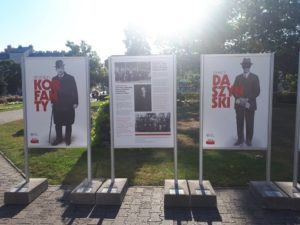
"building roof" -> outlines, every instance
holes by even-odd
[[[66,56],[66,54],[63,50],[62,52],[56,51],[34,51],[36,52],[31,52],[29,55],[29,57],[59,57]]]
[[[20,45],[16,48],[12,48],[11,45],[8,45],[6,49],[5,50],[4,49],[5,53],[9,54],[10,53],[23,53],[29,50],[29,51],[33,51],[33,47],[34,46],[30,45],[27,47],[23,47]]]
[[[9,55],[8,54],[4,52],[0,52],[0,60],[5,60],[9,59]]]

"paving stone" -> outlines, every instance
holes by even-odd
[[[175,224],[198,224],[207,225],[234,224],[238,225],[249,224],[265,225],[272,224],[300,224],[300,212],[276,210],[277,211],[264,210],[256,203],[250,195],[247,189],[216,189],[218,209],[182,209],[178,208],[165,210],[163,203],[163,187],[129,187],[123,203],[120,207],[98,207],[90,206],[76,207],[69,204],[68,196],[73,187],[69,186],[49,186],[48,190],[45,192],[29,205],[25,206],[5,206],[3,203],[3,193],[24,179],[2,156],[0,156],[0,224],[53,224],[57,225],[62,224],[128,224],[132,225],[137,224],[164,224],[168,225]]]

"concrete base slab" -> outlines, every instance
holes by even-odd
[[[200,180],[188,180],[188,184],[190,192],[190,206],[193,207],[197,207],[216,208],[217,206],[217,201],[216,194],[211,184],[208,180],[203,181],[201,187],[199,181]]]
[[[293,183],[291,182],[274,182],[280,189],[290,197],[290,209],[295,210],[300,210],[300,188],[298,183],[297,187],[293,187]]]
[[[166,179],[164,185],[164,206],[167,207],[189,207],[190,205],[190,195],[188,187],[187,182],[186,180],[178,180],[178,182],[176,185],[175,180],[170,179]]]
[[[7,204],[28,204],[30,203],[46,190],[47,190],[48,186],[48,182],[46,178],[31,178],[27,184],[25,181],[12,188],[11,190],[4,193],[4,203]]]
[[[96,201],[96,193],[97,191],[103,183],[105,181],[101,179],[95,179],[90,182],[86,179],[76,187],[71,193],[69,198],[71,203],[75,204],[94,205]]]
[[[289,203],[290,205],[289,196],[286,194],[280,189],[272,182],[260,181],[251,181],[249,185],[249,190],[250,192],[262,206],[263,208],[272,209],[288,209],[290,208]]]
[[[111,179],[106,180],[96,193],[96,204],[99,205],[121,205],[127,191],[128,183],[128,182],[127,178],[115,178],[114,183],[112,183]]]

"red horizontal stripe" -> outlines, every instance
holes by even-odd
[[[134,135],[139,136],[160,136],[171,135],[171,133],[137,133]]]

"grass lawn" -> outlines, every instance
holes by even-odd
[[[265,153],[260,151],[219,151],[212,150],[204,152],[204,178],[210,180],[214,186],[245,186],[249,180],[263,180],[265,177]],[[119,149],[115,151],[116,163],[116,177],[128,177],[131,185],[163,185],[164,179],[169,178],[173,178],[173,149]],[[32,177],[48,177],[50,184],[76,184],[82,181],[86,176],[87,159],[85,149],[32,149],[30,152],[30,171]],[[279,107],[274,107],[273,111],[272,164],[272,180],[292,180],[292,172],[293,144],[294,137],[295,106],[291,105],[282,105]],[[197,103],[190,103],[184,106],[178,105],[178,166],[179,178],[186,179],[198,179],[198,128],[199,124],[198,117],[198,107]],[[23,125],[21,120],[5,124],[0,126],[0,150],[8,156],[19,168],[23,169]],[[109,148],[100,148],[94,145],[92,149],[93,169],[93,177],[110,177],[110,152]],[[92,104],[92,113],[97,110],[97,102]]]
[[[9,111],[13,110],[22,109],[23,107],[23,103],[9,103],[5,104],[0,104],[0,112]]]

